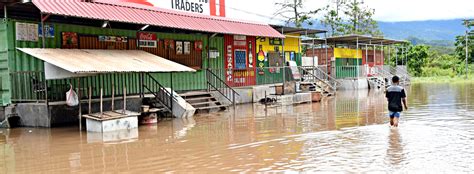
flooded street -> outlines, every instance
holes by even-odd
[[[370,172],[376,171],[391,172],[423,171],[430,172],[474,172],[474,94],[474,83],[464,84],[417,84],[407,87],[409,110],[403,113],[399,129],[390,128],[388,124],[386,100],[383,91],[340,91],[335,97],[324,100],[320,103],[286,106],[240,105],[234,110],[206,115],[199,115],[192,118],[163,120],[157,125],[142,126],[137,130],[104,134],[80,133],[77,127],[45,129],[28,128],[0,129],[0,173],[43,173],[137,172],[176,172],[181,173],[193,171],[198,173],[257,172],[283,171]]]

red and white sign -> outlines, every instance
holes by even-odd
[[[139,47],[156,48],[157,46],[157,35],[153,33],[141,32],[139,32],[138,35],[139,43],[138,41]]]
[[[141,32],[139,34],[139,40],[140,40],[156,41],[157,39],[157,38],[156,34],[153,33]]]
[[[214,16],[218,16],[225,17],[226,15],[225,0],[119,0],[125,2],[137,3],[139,4],[164,8],[175,10],[183,11],[202,14]]]

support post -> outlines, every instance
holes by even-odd
[[[103,87],[101,87],[100,90],[100,117],[102,117],[103,113]]]
[[[359,61],[358,57],[359,45],[359,39],[357,36],[356,41],[356,64],[358,64],[354,67],[356,67],[356,76],[358,80],[359,77]]]
[[[373,47],[373,51],[374,55],[373,54],[374,61],[373,59],[374,63],[373,61],[375,67],[377,61],[376,60],[376,46],[374,43]]]
[[[126,103],[127,89],[125,88],[127,88],[125,84],[123,87],[123,109],[122,113],[125,114],[126,112]]]
[[[328,48],[327,37],[327,33],[325,33],[325,52],[326,64],[325,62],[326,68],[326,73],[329,74],[330,74],[329,69],[331,68],[329,68],[330,66],[328,62]],[[328,78],[327,80],[329,80],[329,75]]]
[[[144,73],[142,73],[144,72],[140,73],[140,96],[143,100],[144,96]]]
[[[368,63],[368,45],[365,45],[366,47],[365,46],[366,50],[366,61],[365,61],[367,65]]]
[[[78,117],[79,121],[79,130],[82,131],[82,103],[81,101],[82,97],[81,82],[81,78],[77,78],[78,88],[78,92],[79,108],[79,113]]]
[[[43,13],[42,12],[40,16],[41,20],[42,34],[42,48],[45,48],[46,44],[44,43],[46,43],[45,36],[45,32],[44,21],[47,19],[43,17]],[[49,105],[48,98],[48,87],[47,80],[45,80],[45,92],[46,98],[45,96],[46,105]],[[6,8],[6,4],[5,6],[5,20],[6,18],[7,13]]]
[[[404,56],[405,58],[404,54],[405,56],[405,47],[402,47],[402,58],[401,56],[402,60],[402,67],[405,63],[404,60],[405,60]]]
[[[283,37],[282,40],[282,51],[283,59],[282,68],[283,66],[282,71],[282,77],[283,81],[282,86],[282,93],[284,96],[285,92],[285,84],[286,78],[285,80],[286,70],[285,66],[286,64],[286,57],[285,57],[286,55],[284,47],[285,43],[285,39]],[[284,36],[284,30],[282,26],[282,33]]]
[[[170,101],[170,107],[172,114],[173,112],[173,99],[174,95],[173,88],[173,74],[174,73],[170,72],[170,99],[169,97]]]
[[[396,61],[395,66],[397,69],[398,65],[398,51],[399,53],[398,49],[399,50],[397,46],[396,51]]]
[[[92,112],[92,105],[91,107],[92,99],[92,88],[93,87],[89,86],[88,91],[88,114],[91,114]]]
[[[115,91],[114,84],[112,81],[112,94],[111,99],[112,97],[111,106],[111,110],[114,111],[115,111],[114,107],[115,109]]]

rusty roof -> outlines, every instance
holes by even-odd
[[[194,69],[166,59],[140,50],[102,50],[98,49],[94,50],[90,49],[60,49],[26,48],[17,48],[18,50],[49,63],[73,73],[101,73],[124,72],[196,72]]]

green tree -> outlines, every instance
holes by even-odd
[[[311,17],[315,15],[322,9],[317,9],[310,11],[308,11],[304,10],[305,5],[305,1],[303,0],[283,0],[283,2],[278,2],[274,5],[278,6],[278,10],[274,13],[274,15],[284,17],[282,18],[286,19],[286,24],[289,25],[293,24],[295,26],[299,28],[303,26],[303,24],[313,25],[313,17]]]
[[[364,1],[362,0],[354,0],[346,4],[346,6],[344,10],[344,14],[347,16],[348,20],[348,24],[346,25],[346,29],[345,33],[348,34],[367,34],[375,36],[381,36],[382,34],[378,28],[378,25],[376,21],[372,18],[375,13],[375,9],[372,9],[365,5]]]
[[[422,72],[422,68],[426,65],[428,57],[430,56],[430,47],[426,45],[418,45],[414,46],[410,45],[408,48],[407,55],[407,64],[409,72],[411,73],[415,76],[421,76]]]
[[[456,57],[461,60],[465,60],[466,56],[466,43],[465,36],[458,36],[456,37],[455,46],[455,53]],[[469,46],[468,51],[469,51],[468,56],[468,63],[473,63],[474,61],[474,43],[473,45],[474,36],[470,36],[468,42]]]
[[[342,16],[340,13],[347,0],[335,0],[324,8],[325,13],[322,18],[321,23],[325,26],[329,28],[330,35],[333,36],[339,35],[340,33],[343,29],[343,21]]]

